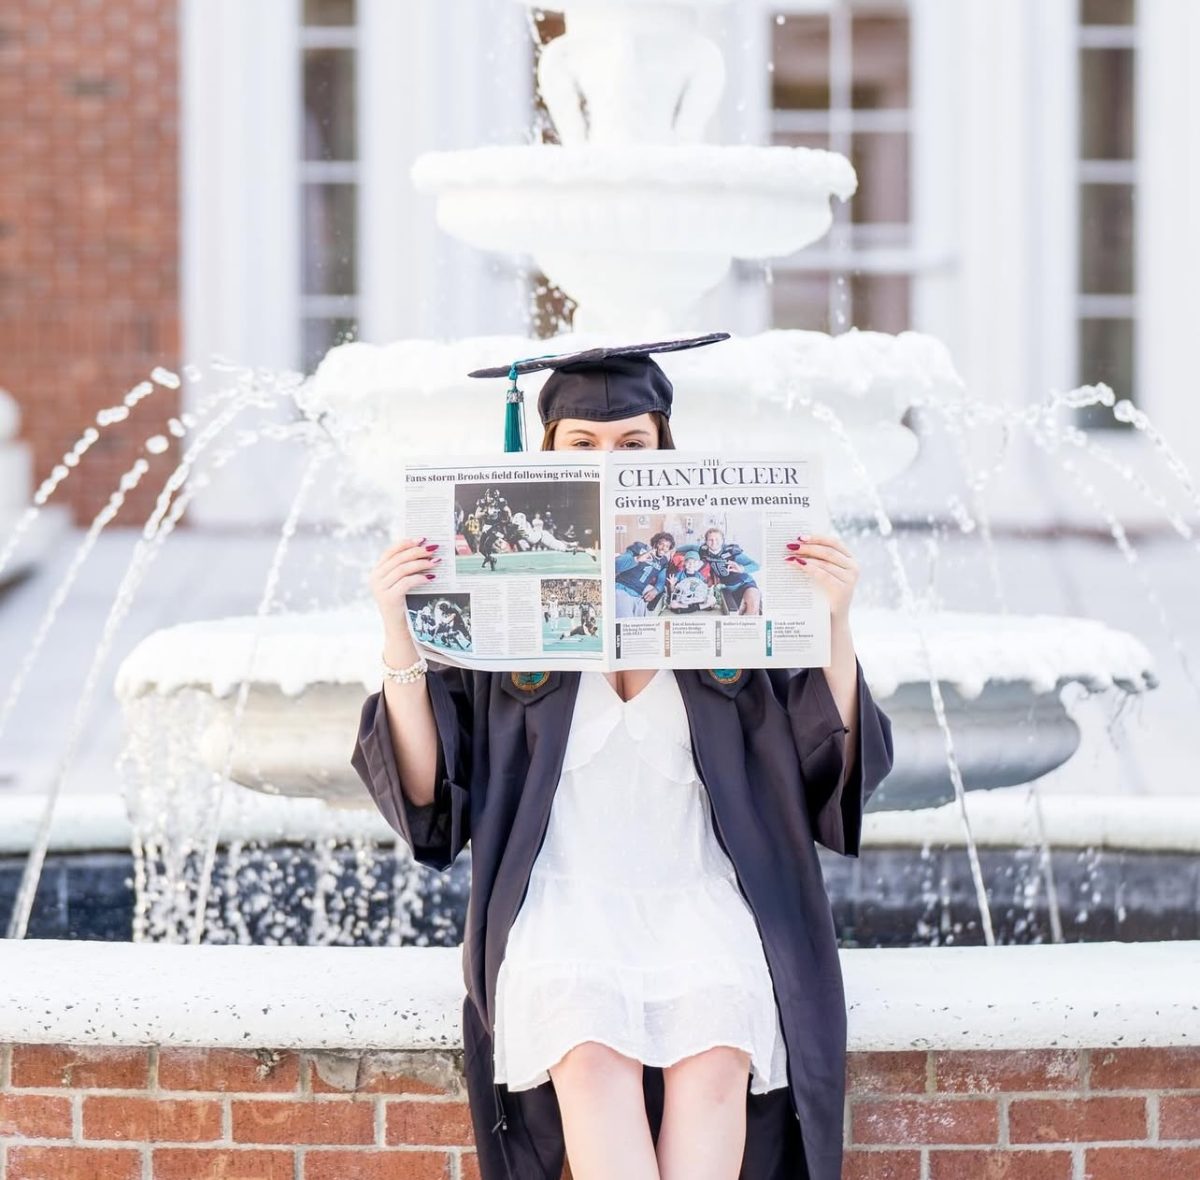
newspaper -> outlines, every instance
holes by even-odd
[[[819,455],[740,458],[673,451],[630,450],[607,452],[540,452],[471,459],[412,459],[404,466],[401,535],[428,538],[445,557],[425,589],[407,596],[409,621],[416,642],[432,659],[469,668],[520,671],[643,668],[734,668],[827,666],[830,661],[829,604],[804,567],[786,560],[795,537],[828,531],[828,516]]]

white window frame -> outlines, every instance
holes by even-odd
[[[857,111],[839,127],[844,143],[839,143],[837,110],[849,108],[848,77],[830,76],[834,113],[830,146],[848,155],[850,130],[909,131],[910,164],[909,222],[902,227],[859,225],[853,229],[859,241],[851,247],[844,228],[834,225],[830,236],[785,259],[771,260],[771,272],[857,272],[908,276],[913,323],[955,305],[945,291],[946,277],[955,264],[955,242],[944,210],[944,177],[953,166],[952,149],[943,126],[947,77],[939,46],[947,39],[938,32],[954,14],[945,10],[943,0],[907,0],[910,25],[910,98],[907,110]],[[773,129],[783,126],[799,130],[830,128],[830,114],[799,111],[777,112],[772,108],[769,64],[771,49],[771,14],[799,15],[830,14],[841,0],[744,0],[714,32],[725,51],[728,80],[720,120],[720,142],[770,143]],[[759,264],[745,263],[734,268],[735,280],[713,306],[725,312],[740,332],[757,332],[771,327],[771,297]],[[908,231],[908,246],[891,245],[886,240],[898,227]],[[904,5],[895,0],[880,0],[878,8],[888,12]],[[869,242],[873,232],[880,241]]]

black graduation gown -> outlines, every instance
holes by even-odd
[[[711,803],[715,828],[758,925],[771,976],[786,1046],[789,1086],[747,1097],[747,1137],[742,1180],[841,1180],[847,1014],[834,927],[814,840],[843,855],[858,855],[864,805],[892,765],[891,721],[876,704],[857,665],[858,739],[849,776],[845,775],[847,733],[822,669],[675,671],[688,716],[696,766]],[[440,742],[434,800],[418,808],[407,800],[399,780],[381,691],[365,700],[352,762],[382,814],[423,865],[443,871],[471,841],[471,883],[464,938],[464,1067],[482,1180],[560,1180],[565,1157],[562,1129],[552,1081],[516,1093],[494,1081],[491,1037],[497,976],[509,935],[546,830],[579,683],[579,673],[482,673],[432,665],[427,680]],[[662,1108],[662,1069],[647,1066],[642,1075],[652,1130],[656,1136]]]

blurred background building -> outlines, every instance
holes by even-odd
[[[244,364],[310,370],[335,342],[560,329],[561,300],[517,260],[482,256],[437,231],[431,199],[413,193],[407,170],[422,150],[553,137],[532,95],[536,47],[561,31],[561,19],[500,0],[11,0],[0,14],[0,384],[14,395],[42,478],[92,416],[161,364],[203,363],[216,354]],[[773,327],[930,332],[945,341],[974,393],[1013,405],[1085,382],[1104,381],[1147,411],[1195,468],[1200,467],[1200,401],[1191,389],[1200,203],[1200,10],[1189,0],[738,0],[704,17],[724,47],[729,78],[711,140],[830,147],[854,161],[860,186],[823,242],[768,267],[739,263],[704,309],[704,325],[751,333]],[[83,520],[104,502],[144,436],[114,432],[71,494]],[[279,506],[249,483],[227,493],[225,516],[244,522],[273,519]],[[1106,413],[1080,418],[1119,449],[1144,447]],[[157,401],[163,416],[179,407],[174,395]]]

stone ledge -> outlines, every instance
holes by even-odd
[[[459,1049],[463,989],[460,948],[417,948],[202,946],[40,940],[0,941],[0,1043],[366,1050]],[[849,1046],[852,1051],[886,1050],[1148,1047],[1200,1045],[1200,941],[841,951],[849,1015]]]

